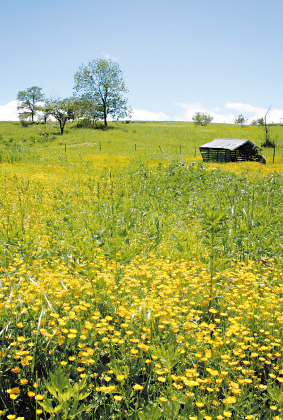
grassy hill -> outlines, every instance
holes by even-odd
[[[159,159],[170,158],[181,156],[186,159],[200,159],[199,146],[216,138],[244,138],[250,140],[259,146],[264,142],[264,127],[249,126],[245,127],[223,124],[210,124],[203,128],[191,123],[175,122],[148,122],[112,123],[108,129],[93,129],[77,128],[75,124],[68,123],[64,136],[60,136],[57,123],[33,124],[23,128],[19,122],[0,122],[0,141],[2,162],[6,160],[5,155],[13,154],[15,159],[39,155],[43,158],[49,158],[55,154],[60,154],[65,151],[65,145],[69,155],[74,157],[78,154],[85,155],[97,155],[101,152],[110,155]],[[282,162],[283,148],[283,126],[274,126],[270,128],[272,138],[276,141],[276,149],[275,160],[277,164]],[[266,156],[268,165],[272,162],[273,149],[264,149],[262,153]]]

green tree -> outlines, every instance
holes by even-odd
[[[61,135],[63,135],[66,122],[70,120],[74,120],[75,116],[76,104],[73,98],[67,98],[62,100],[58,99],[53,99],[46,101],[45,107],[43,108],[43,112],[47,115],[51,115],[59,122]]]
[[[97,121],[102,119],[103,115],[98,105],[91,100],[83,97],[82,97],[75,100],[76,110],[76,117],[80,119],[83,119],[90,124],[94,124]]]
[[[22,91],[19,91],[17,96],[18,104],[17,109],[23,111],[19,113],[19,119],[23,120],[31,118],[32,123],[37,113],[37,112],[41,110],[42,106],[41,102],[44,101],[44,95],[42,92],[42,88],[34,86]]]
[[[209,123],[212,122],[213,118],[212,116],[206,113],[196,112],[192,118],[192,120],[196,125],[200,125],[205,126]]]
[[[243,116],[241,113],[235,120],[235,124],[238,125],[244,126],[245,125],[247,121]]]
[[[75,74],[74,79],[75,83],[74,90],[75,96],[83,98],[91,102],[95,108],[96,116],[100,119],[104,119],[104,125],[107,126],[107,119],[109,115],[114,119],[124,118],[127,114],[127,100],[124,95],[127,91],[119,65],[115,62],[111,60],[97,59],[88,63],[88,65],[82,65]]]
[[[260,119],[253,120],[250,125],[255,126],[264,126],[265,122],[264,123],[264,118],[258,118]]]

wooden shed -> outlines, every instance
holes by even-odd
[[[204,162],[212,161],[223,162],[251,161],[256,161],[265,164],[267,160],[259,153],[261,149],[250,141],[245,139],[214,139],[214,140],[199,147]]]

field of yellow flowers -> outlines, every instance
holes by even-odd
[[[283,415],[283,350],[282,345],[283,315],[282,248],[283,168],[278,160],[276,167],[250,163],[205,166],[193,156],[181,159],[168,155],[157,158],[156,153],[147,160],[125,153],[108,154],[89,151],[84,155],[80,151],[58,155],[54,148],[38,148],[37,154],[20,152],[21,159],[1,162],[0,203],[0,344],[0,418],[12,420],[74,419],[161,420],[281,419]]]

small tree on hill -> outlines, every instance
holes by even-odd
[[[211,115],[205,113],[197,112],[196,112],[192,118],[192,121],[197,125],[205,126],[209,123],[212,122],[213,118]]]
[[[204,113],[203,116],[203,121],[202,125],[206,126],[207,124],[212,122],[213,118],[211,115],[207,114]]]
[[[41,102],[44,101],[44,96],[42,92],[42,88],[35,86],[22,91],[19,91],[17,96],[18,104],[17,109],[22,111],[19,115],[20,120],[25,120],[30,118],[32,122],[33,122],[36,115],[38,111],[40,111],[42,107]]]
[[[76,105],[73,98],[67,98],[62,100],[58,99],[53,99],[46,101],[45,108],[44,106],[44,111],[45,115],[50,115],[54,117],[59,123],[60,127],[60,131],[61,135],[63,135],[66,122],[70,120],[74,120],[75,116],[75,111]]]
[[[235,124],[238,125],[244,126],[245,125],[247,121],[243,116],[241,113],[235,120]]]
[[[253,120],[250,125],[257,126],[264,126],[264,119],[262,118],[258,118],[260,119]]]

